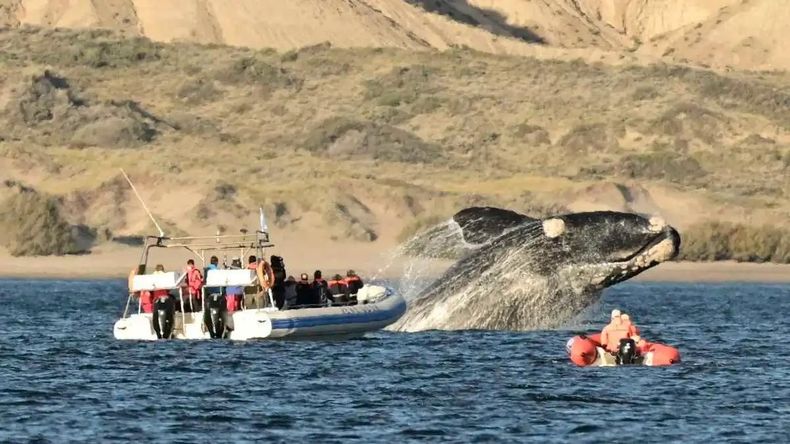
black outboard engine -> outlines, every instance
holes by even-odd
[[[168,295],[158,297],[154,303],[153,318],[153,327],[159,339],[163,338],[167,339],[171,338],[173,333],[175,320],[175,304],[172,298]]]
[[[207,297],[207,308],[204,312],[204,324],[209,333],[211,338],[224,338],[226,329],[226,325],[225,318],[227,310],[226,301],[226,296],[219,294],[212,294]]]
[[[616,358],[618,365],[629,365],[638,363],[638,356],[637,351],[636,344],[634,340],[629,338],[625,338],[620,340],[618,351]]]

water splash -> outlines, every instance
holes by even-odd
[[[546,272],[547,257],[541,254],[547,241],[541,221],[532,220],[506,230],[499,238],[507,238],[509,233],[517,230],[518,241],[505,248],[501,244],[470,244],[465,240],[460,226],[451,220],[419,233],[396,250],[395,256],[403,262],[403,272],[398,283],[410,305],[408,312],[392,329],[410,331],[433,329],[489,329],[528,330],[560,327],[578,315],[580,311],[597,301],[601,292],[590,289],[589,278],[599,271],[595,266],[573,267],[560,267]],[[429,266],[425,263],[431,259],[449,257],[461,258],[437,280],[426,277]]]

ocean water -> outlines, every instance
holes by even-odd
[[[0,442],[353,442],[580,442],[627,441],[656,442],[786,442],[790,425],[790,285],[623,284],[607,290],[601,303],[587,310],[568,330],[527,332],[470,332],[374,333],[363,339],[340,342],[247,342],[210,341],[122,342],[112,339],[112,324],[124,309],[124,281],[52,281],[0,280]],[[671,367],[576,368],[566,358],[564,344],[574,332],[601,328],[609,310],[616,307],[631,313],[646,338],[680,347],[684,363]]]

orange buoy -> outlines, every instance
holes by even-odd
[[[566,349],[572,362],[579,366],[586,366],[592,364],[597,358],[596,342],[588,337],[580,336],[575,336],[568,341],[566,345]]]

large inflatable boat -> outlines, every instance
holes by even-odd
[[[616,354],[609,353],[602,346],[600,342],[600,333],[574,336],[566,344],[566,350],[571,361],[578,366],[606,366],[629,365],[662,366],[672,365],[680,362],[680,353],[676,348],[666,345],[642,340],[637,344],[633,342],[621,343],[621,350]]]
[[[381,329],[396,321],[406,310],[406,301],[390,288],[366,285],[357,292],[358,305],[311,307],[283,310],[273,307],[244,309],[231,313],[221,310],[224,300],[220,303],[195,312],[168,310],[164,304],[159,305],[152,313],[139,312],[126,315],[115,323],[113,332],[116,339],[137,340],[156,340],[161,338],[192,339],[228,338],[232,340],[325,338],[342,339],[362,336],[366,333]],[[179,290],[169,285],[157,289]],[[180,292],[178,305],[182,305],[183,292]],[[209,276],[220,274],[210,270]],[[212,300],[210,294],[203,299]]]
[[[259,231],[254,234],[204,237],[190,237],[172,238],[161,236],[150,236],[146,239],[140,263],[129,276],[129,292],[123,316],[114,324],[113,333],[116,339],[132,340],[228,338],[233,340],[319,338],[352,338],[383,328],[399,319],[407,309],[405,299],[389,287],[364,285],[341,305],[322,304],[287,308],[275,302],[269,282],[275,281],[274,274],[267,275],[268,262],[262,261],[253,269],[206,269],[205,283],[200,290],[200,298],[190,296],[186,272],[157,272],[146,274],[150,250],[162,248],[182,248],[195,262],[200,261],[206,268],[206,257],[210,254],[222,255],[222,251],[229,250],[243,258],[248,254],[263,258],[265,249],[272,246],[265,231]],[[242,305],[239,310],[229,311],[226,296],[229,288],[242,288],[247,296],[254,295],[256,304]]]

